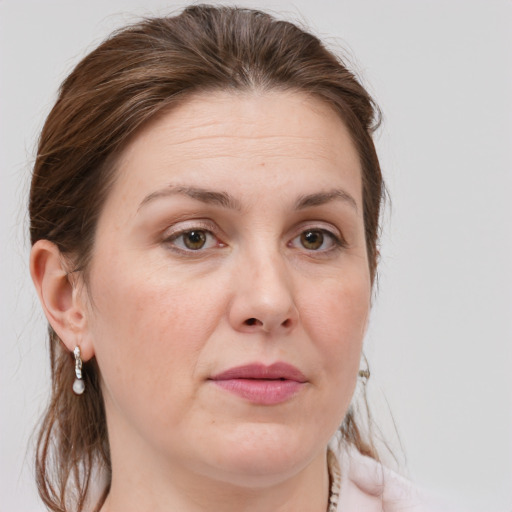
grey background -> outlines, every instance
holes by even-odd
[[[275,1],[236,3],[270,9],[289,18],[301,20],[336,48],[342,47],[384,111],[384,125],[376,140],[393,202],[386,212],[379,287],[365,349],[373,372],[369,388],[375,414],[394,450],[400,454],[400,447],[392,426],[394,417],[407,462],[404,468],[413,480],[436,494],[446,507],[468,511],[512,511],[512,159],[512,2],[507,0],[362,0]],[[52,1],[0,0],[0,512],[42,511],[32,478],[33,430],[48,395],[48,365],[45,341],[45,325],[29,279],[25,212],[30,168],[38,132],[56,96],[58,85],[79,59],[116,27],[135,20],[139,14],[166,14],[182,4],[152,0],[58,0]]]

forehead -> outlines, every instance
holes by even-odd
[[[351,145],[350,134],[338,114],[325,102],[314,96],[300,92],[275,90],[271,91],[214,91],[191,95],[147,124],[128,145],[123,154],[132,156],[134,151],[151,140],[160,143],[171,144],[176,148],[180,145],[196,141],[204,147],[203,141],[207,139],[222,148],[222,141],[232,150],[237,149],[229,144],[234,137],[238,144],[243,144],[246,149],[252,145],[261,153],[264,148],[258,143],[265,139],[268,149],[272,149],[272,138],[281,137],[276,143],[280,145],[285,141],[290,144],[296,143],[301,146],[306,143],[305,149],[322,149],[336,150],[337,156],[347,157],[346,146],[340,143],[347,142]]]
[[[296,92],[272,91],[252,91],[248,92],[216,92],[202,93],[188,98],[144,127],[131,141],[121,154],[117,164],[118,182],[114,188],[122,188],[124,197],[130,197],[135,201],[152,187],[163,187],[171,180],[186,181],[204,186],[205,180],[243,189],[244,183],[250,188],[264,171],[266,177],[282,185],[292,184],[309,179],[327,188],[333,179],[352,180],[353,194],[360,197],[360,169],[359,158],[347,129],[338,114],[328,105],[317,98]]]

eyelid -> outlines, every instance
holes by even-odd
[[[294,237],[308,230],[316,230],[321,231],[330,235],[341,242],[346,243],[345,238],[341,230],[332,224],[328,222],[322,221],[308,221],[301,224],[294,229]]]
[[[173,237],[181,234],[185,232],[196,230],[202,230],[210,232],[215,235],[218,231],[218,229],[214,222],[202,219],[189,219],[191,220],[183,221],[179,222],[167,228],[162,234],[162,238],[169,239]]]

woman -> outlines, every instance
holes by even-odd
[[[50,510],[310,511],[389,510],[414,504],[405,483],[379,466],[373,444],[365,438],[349,407],[358,377],[369,377],[360,362],[378,256],[377,241],[383,182],[371,135],[378,120],[371,98],[345,66],[312,35],[260,12],[242,9],[193,6],[174,18],[151,19],[116,33],[84,59],[67,78],[42,132],[31,186],[31,273],[49,324],[53,387],[52,398],[39,437],[36,472],[41,496]]]

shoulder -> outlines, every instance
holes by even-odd
[[[334,458],[338,465],[339,479],[338,512],[359,512],[363,510],[367,512],[426,512],[419,491],[408,480],[387,468],[380,463],[369,457],[362,455],[355,449],[333,442],[330,447]]]

